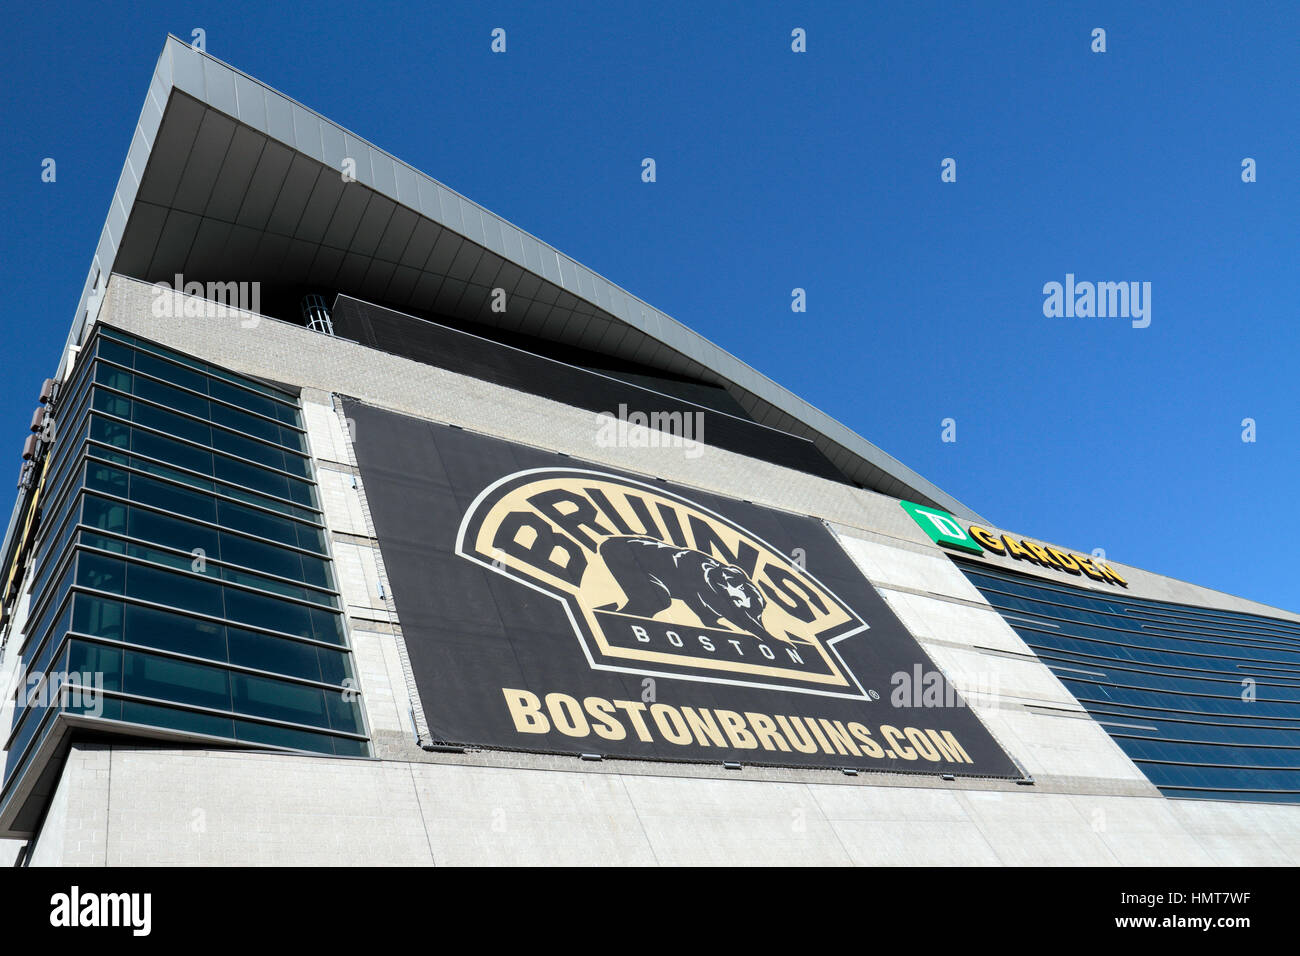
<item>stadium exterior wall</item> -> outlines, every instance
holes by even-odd
[[[600,446],[592,414],[273,320],[235,312],[184,319],[179,295],[169,318],[155,317],[156,290],[144,282],[113,276],[98,319],[230,369],[303,388],[304,411],[377,761],[99,742],[75,744],[29,859],[34,864],[405,864],[510,863],[639,864],[1294,865],[1300,862],[1300,807],[1165,799],[893,499],[712,448],[693,460],[654,449]],[[342,417],[330,393],[408,414],[827,520],[851,557],[958,690],[972,695],[972,709],[1034,783],[868,772],[854,778],[827,771],[607,761],[593,764],[568,757],[486,751],[461,755],[425,752],[414,741],[423,719],[383,568]],[[1137,596],[1297,618],[1261,605],[1113,562]],[[0,864],[18,851],[12,841],[0,851]]]

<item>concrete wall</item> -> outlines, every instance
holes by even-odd
[[[101,826],[75,825],[71,805],[62,816],[63,836],[42,834],[34,862],[70,865],[364,865],[592,865],[1034,865],[1300,865],[1300,836],[1288,807],[1165,801],[1161,798],[877,786],[860,783],[799,783],[587,770],[575,759],[567,771],[180,750],[155,750],[92,745],[75,748],[63,783],[79,801],[76,817],[107,821]]]
[[[1294,865],[1300,862],[1300,807],[1166,800],[954,566],[891,499],[710,448],[696,460],[654,449],[598,447],[593,415],[272,321],[242,326],[237,315],[201,319],[153,318],[151,286],[113,277],[102,318],[230,368],[304,387],[303,402],[376,760],[98,745],[76,747],[33,853],[36,863],[310,864],[617,863],[642,864],[1167,864]],[[1033,784],[883,773],[849,777],[826,771],[660,764],[490,752],[454,755],[426,753],[414,743],[423,719],[348,435],[329,390],[394,409],[769,505],[824,517],[852,558],[1000,742],[1034,780]],[[1278,614],[1259,605],[1119,565],[1134,594]]]

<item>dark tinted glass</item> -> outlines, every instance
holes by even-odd
[[[1166,796],[1300,803],[1300,662],[1300,623],[1256,615],[1145,600],[1114,593],[1092,591],[960,561],[969,579]]]

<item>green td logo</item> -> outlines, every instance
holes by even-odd
[[[975,554],[983,554],[983,549],[959,523],[952,515],[942,510],[906,501],[899,501],[902,507],[930,537],[937,545]]]

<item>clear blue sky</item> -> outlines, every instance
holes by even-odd
[[[1132,3],[1053,4],[319,3],[308,17],[299,5],[229,1],[185,5],[26,4],[8,10],[4,38],[2,332],[6,374],[0,405],[13,476],[40,380],[54,369],[164,36],[206,29],[208,51],[303,102],[538,236],[682,321],[865,436],[996,523],[1013,530],[1287,608],[1300,609],[1291,531],[1300,441],[1296,399],[1300,4],[1201,3],[1137,10]],[[1070,272],[1082,280],[1152,282],[1152,325],[1142,330],[1119,318],[1044,318],[1042,286]],[[488,51],[493,27],[507,30],[507,54]],[[641,183],[641,158],[656,158],[658,182]],[[940,183],[942,158],[957,159],[957,183]],[[792,288],[807,289],[808,313],[791,313]],[[792,28],[807,29],[807,53],[790,52]],[[42,158],[57,159],[57,183],[40,182]],[[1258,183],[1241,182],[1242,158],[1258,161]],[[1107,30],[1107,53],[1090,52],[1092,28]],[[941,442],[941,420],[957,420],[957,442]],[[1245,417],[1257,420],[1257,442],[1240,440]]]

